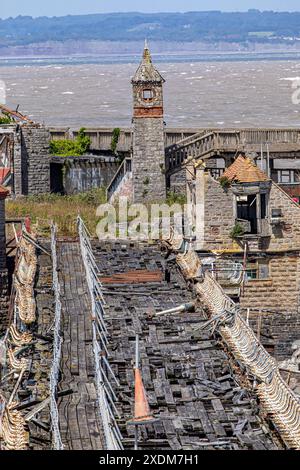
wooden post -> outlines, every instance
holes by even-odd
[[[249,327],[249,322],[250,308],[247,308],[247,313],[246,322]]]
[[[259,310],[259,314],[257,324],[257,338],[260,342],[261,329],[262,325],[262,312],[263,311]]]
[[[242,283],[241,292],[242,296],[244,294],[244,290],[246,275],[247,257],[247,243],[245,240],[244,245],[244,249],[243,266],[243,278]]]
[[[134,450],[137,451],[138,449],[138,427],[139,426],[135,425],[135,435]]]

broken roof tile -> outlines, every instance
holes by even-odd
[[[256,166],[250,158],[240,155],[236,159],[233,164],[226,169],[221,178],[226,178],[232,182],[245,183],[249,183],[264,182],[269,180],[268,176],[261,170]]]

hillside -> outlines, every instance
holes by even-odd
[[[274,44],[294,44],[300,42],[300,12],[289,13],[268,11],[249,10],[248,12],[242,12],[224,13],[219,11],[201,12],[144,14],[140,13],[123,13],[57,17],[43,17],[35,18],[22,16],[0,20],[0,50],[8,47],[21,46],[50,42],[83,41],[140,41],[146,37],[150,40],[157,41],[203,42],[208,44],[217,43],[232,43],[249,44],[253,43]]]

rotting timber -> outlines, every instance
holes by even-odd
[[[96,261],[99,284],[105,302],[104,315],[107,332],[107,352],[97,350],[101,357],[106,358],[118,383],[110,383],[117,400],[115,406],[119,416],[115,418],[122,438],[122,444],[125,449],[133,449],[136,429],[131,424],[134,405],[134,377],[135,337],[139,334],[140,370],[152,414],[158,420],[138,427],[138,446],[142,449],[204,450],[209,449],[280,449],[296,446],[289,443],[274,419],[264,400],[263,390],[260,384],[262,406],[254,389],[250,374],[246,375],[242,357],[236,359],[234,347],[229,341],[225,342],[218,324],[212,323],[213,335],[206,325],[214,311],[208,312],[206,300],[194,289],[199,266],[191,252],[187,261],[188,270],[180,270],[173,255],[167,259],[158,244],[148,244],[140,242],[93,241],[90,246]],[[64,449],[106,449],[105,434],[98,403],[93,348],[93,319],[91,299],[79,241],[60,240],[57,245],[58,274],[61,287],[62,319],[61,328],[62,348],[61,373],[58,385],[58,421]],[[49,397],[49,382],[46,377],[52,366],[52,336],[54,319],[51,258],[38,249],[38,275],[35,286],[35,296],[38,308],[37,322],[31,332],[43,338],[35,347],[31,362],[33,370],[39,373],[46,390],[45,397]],[[25,448],[54,448],[49,408],[46,406],[28,422],[30,432]],[[22,396],[23,391],[28,392],[28,382],[24,381],[17,394],[23,416],[29,416],[42,401],[40,396],[37,405],[33,406],[33,398]],[[175,311],[169,315],[155,315],[179,306],[195,303],[195,311]],[[7,399],[15,384],[15,379],[5,390]],[[63,396],[68,389],[68,396]]]
[[[53,316],[52,266],[50,257],[36,248],[36,236],[28,233],[24,227],[22,232],[18,234],[16,266],[13,278],[9,324],[2,342],[0,389],[1,407],[0,443],[2,450],[51,449],[51,423],[48,403],[49,391],[49,373],[52,361],[52,339],[51,328]]]
[[[274,429],[260,415],[256,397],[243,386],[239,376],[234,370],[234,364],[224,350],[217,334],[211,337],[207,330],[196,329],[208,319],[199,304],[195,312],[178,313],[170,316],[154,316],[158,312],[195,300],[195,295],[188,288],[185,280],[176,266],[167,264],[158,246],[139,243],[97,242],[93,246],[98,266],[103,277],[122,273],[122,283],[103,285],[103,292],[107,305],[106,310],[110,344],[109,349],[111,365],[121,384],[117,392],[119,400],[117,404],[121,418],[118,422],[123,438],[124,447],[130,449],[134,444],[134,427],[127,424],[132,416],[134,401],[134,366],[135,334],[139,335],[140,347],[141,373],[152,413],[159,421],[139,427],[139,448],[146,449],[277,449],[283,446]],[[132,284],[130,275],[126,285],[123,278],[134,269],[154,271],[161,270],[165,279],[161,282],[149,282],[143,278],[140,283]]]

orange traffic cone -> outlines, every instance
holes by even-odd
[[[135,367],[135,403],[134,418],[127,423],[130,424],[135,425],[150,424],[159,420],[156,419],[158,418],[154,418],[151,413],[142,379],[141,373],[139,369]]]

